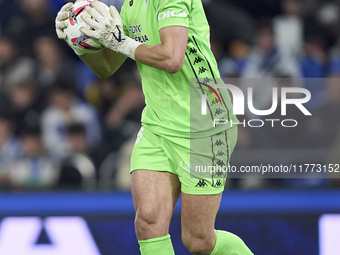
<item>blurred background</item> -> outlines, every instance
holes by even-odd
[[[65,42],[58,40],[55,34],[54,20],[58,11],[68,1],[60,0],[0,0],[0,191],[0,216],[82,216],[86,218],[99,250],[89,254],[138,254],[133,231],[133,209],[130,196],[123,192],[130,189],[129,162],[136,135],[140,127],[140,116],[144,106],[144,100],[139,75],[133,62],[128,60],[113,77],[100,81],[89,68],[81,62]],[[222,77],[235,78],[240,81],[255,78],[274,78],[281,82],[281,86],[293,86],[295,80],[312,93],[312,99],[306,106],[313,116],[307,118],[293,110],[288,117],[299,120],[299,127],[292,129],[239,127],[239,139],[231,164],[242,165],[277,164],[340,164],[340,0],[204,0],[204,5],[211,28],[211,46],[217,60]],[[322,252],[319,243],[318,218],[325,213],[340,213],[340,177],[325,173],[299,178],[263,178],[229,179],[218,222],[220,226],[243,235],[255,254],[317,254],[330,255],[340,254]],[[34,218],[39,231],[36,245],[53,243],[49,238],[44,225],[48,219]],[[68,254],[67,252],[49,253],[4,250],[1,237],[5,224],[0,225],[0,255]],[[174,243],[180,254],[187,254],[180,242],[178,209],[171,230],[175,236]],[[271,98],[264,97],[260,94],[254,97],[254,104],[264,108],[271,105]],[[123,0],[105,0],[104,3],[121,7]],[[261,240],[256,234],[272,236],[267,240]],[[114,238],[113,245],[120,253],[113,252],[109,247]],[[113,229],[119,229],[123,234],[117,236]],[[94,196],[88,191],[103,191]],[[123,243],[135,243],[126,248]],[[82,225],[78,217],[75,221]],[[307,202],[312,196],[315,200]]]

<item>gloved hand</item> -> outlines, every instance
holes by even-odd
[[[68,23],[67,21],[69,17],[69,12],[73,6],[73,3],[70,2],[70,3],[65,4],[58,13],[55,21],[56,31],[57,35],[59,39],[64,39],[64,41],[67,37],[68,36],[64,33],[64,29],[66,29],[68,25]]]
[[[105,5],[101,3],[96,0],[94,0],[92,4],[93,8],[86,7],[85,12],[82,17],[83,21],[95,30],[92,30],[84,27],[80,28],[80,31],[90,37],[98,39],[105,47],[122,54],[135,60],[135,52],[137,48],[141,43],[134,40],[124,34],[122,20],[119,13],[116,8],[112,6],[108,9]]]
[[[68,44],[74,51],[77,55],[82,55],[87,53],[91,53],[89,54],[95,53],[94,51],[82,49],[72,44],[68,43],[67,36],[67,35],[64,31],[68,26],[69,13],[75,4],[85,0],[77,0],[74,4],[70,2],[70,3],[65,4],[58,13],[55,22],[56,28],[56,32],[59,39],[64,39]]]

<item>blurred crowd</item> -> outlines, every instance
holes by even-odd
[[[89,68],[81,62],[65,42],[58,40],[55,34],[54,20],[57,12],[68,1],[60,0],[0,0],[0,189],[72,189],[77,188],[90,189],[119,189],[128,187],[127,177],[121,172],[128,173],[129,158],[136,134],[140,127],[140,117],[144,104],[144,98],[136,65],[131,61],[127,61],[115,76],[100,81]],[[240,126],[238,150],[306,149],[327,149],[340,147],[340,119],[338,115],[340,108],[340,2],[336,0],[203,0],[211,30],[211,45],[218,62],[222,77],[237,79],[239,87],[245,90],[250,82],[258,87],[254,95],[254,105],[259,109],[269,109],[271,105],[271,87],[303,86],[313,94],[308,107],[314,116],[307,118],[296,108],[289,109],[285,119],[298,119],[298,128],[290,129],[280,127],[256,129]],[[121,7],[123,0],[106,0],[105,3]],[[279,108],[271,117],[281,119]],[[271,78],[276,82],[260,82],[264,78]],[[328,182],[315,182],[321,185],[333,185]]]

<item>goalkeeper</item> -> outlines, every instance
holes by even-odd
[[[215,220],[225,183],[225,174],[220,172],[205,176],[193,172],[190,166],[198,162],[209,162],[214,166],[228,166],[237,138],[237,126],[221,125],[215,127],[212,123],[213,117],[230,121],[237,121],[232,112],[231,100],[227,91],[215,90],[213,85],[221,82],[216,62],[209,45],[209,28],[205,15],[201,0],[125,0],[120,14],[112,5],[109,10],[95,0],[92,8],[87,7],[82,19],[93,29],[81,28],[82,33],[97,39],[105,46],[104,50],[97,52],[75,50],[76,54],[102,79],[114,74],[127,58],[135,59],[142,78],[142,85],[146,103],[142,116],[142,127],[138,135],[131,159],[132,193],[136,214],[135,227],[142,255],[173,255],[174,251],[168,231],[170,222],[176,203],[181,195],[182,241],[192,254],[213,255],[248,255],[253,254],[240,238],[233,234],[222,230],[215,230]],[[59,12],[56,21],[57,34],[60,39],[65,39],[67,35],[63,31],[67,26],[68,12],[74,4],[68,3]],[[197,98],[201,99],[202,94],[208,94],[207,107],[210,114],[204,115],[198,114],[191,107],[191,103]]]

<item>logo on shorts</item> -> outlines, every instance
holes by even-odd
[[[195,187],[203,187],[208,186],[205,181],[204,179],[200,180],[199,181]]]
[[[138,131],[137,138],[135,144],[136,145],[139,143],[143,135],[144,128],[142,126],[139,132]]]
[[[217,156],[222,156],[226,155],[223,150],[218,150]]]
[[[218,166],[222,166],[221,167],[226,165],[223,160],[218,160],[218,162],[216,163]]]
[[[222,182],[219,180],[218,180],[215,185],[215,186],[219,187],[222,186]]]
[[[215,146],[220,146],[225,145],[220,139],[216,141]]]

